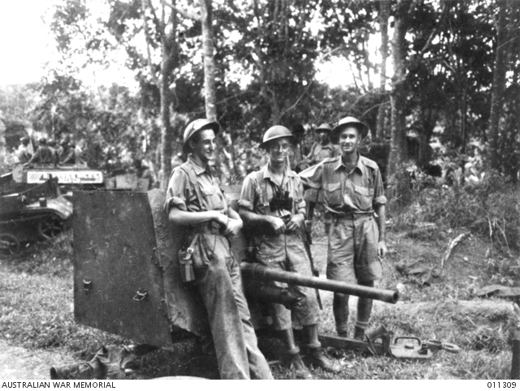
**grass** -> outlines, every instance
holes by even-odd
[[[420,258],[424,264],[432,266],[438,263],[450,237],[458,232],[446,232],[420,239],[407,237],[407,233],[389,230],[388,244],[391,251],[384,263],[384,277],[378,286],[394,290],[398,283],[406,288],[400,299],[405,303],[424,302],[443,303],[442,310],[411,313],[396,311],[392,305],[379,303],[375,306],[370,328],[383,324],[397,335],[414,335],[424,340],[439,339],[459,345],[463,351],[456,355],[441,351],[426,361],[402,361],[386,357],[371,357],[354,352],[330,351],[332,358],[342,363],[344,370],[338,374],[332,375],[313,368],[314,378],[335,379],[505,379],[509,377],[511,362],[509,339],[510,320],[507,315],[481,321],[467,318],[457,310],[456,303],[461,300],[473,300],[475,288],[492,283],[499,266],[502,272],[512,272],[504,265],[510,265],[513,260],[486,254],[491,245],[481,238],[472,235],[455,249],[440,277],[432,279],[429,285],[424,285],[396,271],[396,264],[408,264]],[[67,352],[76,360],[87,360],[100,345],[133,343],[118,336],[77,324],[73,319],[72,254],[72,233],[68,232],[51,241],[32,244],[15,257],[0,260],[0,333],[10,344],[33,349],[60,349]],[[176,345],[174,351],[159,350],[140,357],[140,369],[134,377],[145,378],[193,374],[190,368],[197,367],[198,357],[192,341],[187,341]],[[319,237],[313,247],[316,265],[324,275],[326,260],[326,241],[323,237],[323,226],[319,222],[314,229],[315,236]],[[320,326],[321,332],[334,333],[334,323],[331,308],[332,294],[323,292],[324,309]],[[275,378],[292,378],[292,373],[277,365],[272,365]],[[280,351],[280,342],[275,340],[262,340],[261,347]],[[351,322],[355,321],[355,308],[353,304]]]
[[[0,288],[3,293],[0,297],[0,333],[12,344],[35,349],[64,348],[78,357],[83,357],[88,350],[93,350],[101,344],[122,343],[122,338],[76,324],[73,317],[72,261],[71,232],[68,232],[51,241],[40,243],[33,243],[19,254],[11,258],[0,260]]]

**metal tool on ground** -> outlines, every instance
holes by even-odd
[[[412,336],[404,336],[394,337],[393,331],[388,331],[384,326],[380,326],[366,333],[364,341],[342,337],[322,334],[318,337],[323,347],[332,347],[338,349],[353,350],[377,356],[386,355],[398,359],[423,360],[430,359],[434,354],[440,350],[444,350],[451,353],[456,353],[460,352],[460,348],[456,345],[449,343],[444,343],[437,340],[433,340],[422,342],[420,338]]]

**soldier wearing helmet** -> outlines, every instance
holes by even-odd
[[[244,182],[239,201],[239,212],[245,223],[245,227],[254,243],[255,250],[255,261],[271,268],[296,272],[306,276],[312,276],[309,258],[305,250],[303,239],[303,223],[305,219],[305,202],[303,198],[303,188],[300,178],[289,168],[288,155],[294,135],[284,126],[277,125],[268,129],[264,135],[261,147],[268,152],[269,162],[265,167],[248,175]],[[315,293],[312,289],[299,286],[293,286],[303,299],[299,306],[294,307],[292,313],[303,327],[310,359],[313,364],[331,372],[336,372],[340,370],[339,366],[330,362],[322,353],[318,335],[319,308]],[[293,370],[298,378],[311,379],[312,376],[302,361],[299,353],[300,349],[295,344],[290,311],[281,304],[269,304],[275,328],[283,337],[287,352],[287,366]],[[285,286],[283,283],[273,282],[277,286]]]
[[[385,233],[385,206],[387,201],[384,192],[380,170],[375,162],[358,154],[359,144],[368,133],[368,126],[354,117],[342,118],[332,132],[338,137],[342,152],[342,156],[326,159],[321,163],[306,170],[299,174],[306,187],[323,190],[323,201],[326,208],[333,216],[329,237],[327,271],[327,278],[372,287],[375,281],[381,278],[382,274],[381,258],[386,254]],[[333,309],[337,331],[340,336],[347,337],[348,307],[349,295],[334,293]],[[359,298],[354,333],[354,339],[364,339],[372,308],[372,299]]]
[[[218,362],[221,379],[273,379],[267,362],[257,346],[257,341],[251,321],[248,307],[242,292],[242,284],[239,266],[231,251],[228,237],[237,234],[242,227],[242,221],[237,213],[228,207],[217,178],[212,171],[209,164],[215,153],[215,137],[220,129],[219,123],[203,119],[197,119],[189,124],[184,132],[183,149],[188,155],[187,161],[173,170],[168,184],[166,200],[166,210],[172,223],[186,228],[185,244],[193,249],[194,279],[206,308]]]
[[[319,126],[315,130],[318,135],[319,140],[315,142],[312,146],[307,158],[310,162],[311,166],[319,163],[325,159],[341,155],[341,150],[338,145],[332,143],[330,136],[332,129],[329,123],[324,123]]]

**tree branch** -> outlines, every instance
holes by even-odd
[[[295,103],[285,110],[280,114],[280,118],[282,118],[285,114],[291,110],[296,107],[296,106],[300,101],[307,93],[310,88],[313,84],[314,80],[312,80],[307,87],[300,96],[295,102]]]
[[[147,57],[149,69],[150,74],[156,86],[159,86],[159,81],[153,68],[153,64],[152,64],[150,47],[151,43],[151,39],[149,33],[147,25],[146,14],[145,16],[146,10],[146,6],[149,5],[150,7],[148,0],[141,0],[142,16],[143,26],[145,37],[146,43]]]
[[[201,21],[201,16],[198,14],[194,14],[192,13],[172,5],[168,3],[164,0],[161,0],[161,3],[166,6],[170,8],[174,11],[178,13],[186,18],[196,21]]]

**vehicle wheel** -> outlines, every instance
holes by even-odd
[[[13,235],[9,234],[0,234],[0,254],[3,255],[10,255],[10,256],[18,253],[20,249],[20,243],[18,239]]]
[[[62,232],[63,226],[62,221],[58,218],[54,216],[46,216],[48,217],[41,218],[38,223],[38,233],[42,239],[49,239],[57,235]]]

